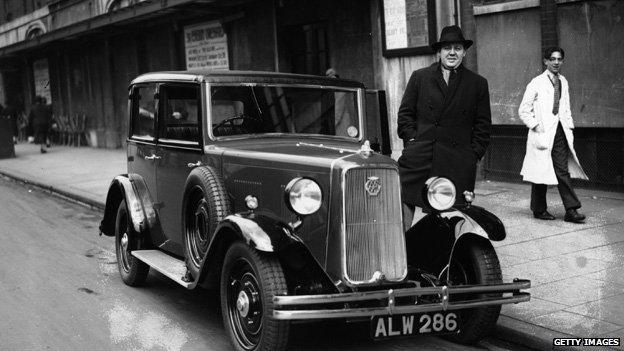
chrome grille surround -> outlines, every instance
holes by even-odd
[[[405,240],[403,230],[398,170],[393,167],[384,165],[371,167],[350,167],[343,169],[341,182],[343,199],[342,208],[342,271],[346,283],[352,285],[370,285],[385,282],[403,281],[407,275],[407,262]],[[368,194],[365,185],[369,177],[378,177],[381,184],[381,191],[375,196]]]

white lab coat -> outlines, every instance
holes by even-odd
[[[527,139],[526,152],[521,172],[524,181],[540,184],[557,185],[557,181],[551,156],[556,130],[560,121],[565,134],[569,148],[568,170],[572,178],[588,179],[579,162],[573,146],[574,137],[572,131],[574,127],[570,108],[569,89],[567,80],[560,74],[561,88],[561,97],[559,107],[559,111],[557,115],[552,114],[554,99],[554,87],[548,75],[548,70],[536,77],[528,84],[518,111],[520,118],[529,129]],[[539,133],[533,130],[536,125],[541,123],[544,133]]]

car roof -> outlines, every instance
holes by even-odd
[[[219,83],[263,83],[286,84],[303,84],[357,88],[364,88],[363,84],[353,80],[332,78],[332,77],[288,73],[257,71],[206,70],[192,70],[188,71],[167,71],[147,73],[139,76],[132,81],[131,84],[154,82],[199,82],[203,81]]]

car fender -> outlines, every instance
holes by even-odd
[[[137,174],[122,174],[114,178],[111,183],[108,190],[103,220],[100,225],[100,233],[109,236],[115,236],[114,229],[116,213],[118,206],[122,199],[126,200],[127,205],[133,228],[138,233],[144,233],[146,229],[154,228],[157,222],[157,216],[150,196],[143,178]]]
[[[499,241],[505,239],[505,228],[501,221],[493,214],[480,207],[472,206],[453,208],[453,210],[439,213],[437,212],[428,214],[422,218],[411,228],[406,233],[406,246],[409,265],[437,275],[445,270],[451,259],[454,250],[462,241],[476,239]]]
[[[229,247],[233,242],[242,241],[254,248],[260,251],[273,253],[277,253],[286,248],[288,244],[297,243],[302,243],[292,232],[289,225],[269,214],[256,213],[252,212],[246,212],[229,215],[219,223],[212,238],[200,269],[200,278],[198,279],[204,287],[210,288],[217,286],[222,263],[225,255]]]
[[[135,173],[128,174],[128,176],[133,187],[139,200],[145,215],[146,226],[147,227],[143,229],[149,229],[151,232],[158,224],[158,217],[156,211],[154,207],[154,202],[151,197],[150,193],[148,189],[145,181],[142,176]]]
[[[277,252],[287,244],[293,241],[299,241],[292,233],[287,224],[276,218],[268,214],[256,213],[241,213],[227,216],[217,227],[213,241],[219,240],[218,235],[227,235],[228,231],[222,230],[226,227],[238,235],[238,238],[242,240],[252,247],[260,251],[269,252]]]
[[[115,177],[110,184],[107,195],[104,216],[100,226],[100,234],[111,236],[115,236],[115,224],[117,209],[121,201],[125,198],[133,229],[138,233],[142,232],[146,223],[146,217],[140,199],[135,190],[126,173]]]
[[[506,235],[505,227],[501,220],[497,216],[481,207],[473,205],[458,207],[453,215],[461,218],[456,224],[455,230],[457,240],[462,235],[468,233],[473,233],[493,241],[501,241],[505,239]]]

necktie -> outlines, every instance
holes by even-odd
[[[558,75],[554,75],[553,81],[554,89],[554,100],[552,112],[554,116],[558,114],[559,106],[559,101],[561,97],[561,84],[560,79]]]
[[[452,81],[456,78],[457,73],[456,70],[453,69],[449,71],[444,70],[443,73],[443,78],[446,84],[449,85],[450,85]]]

